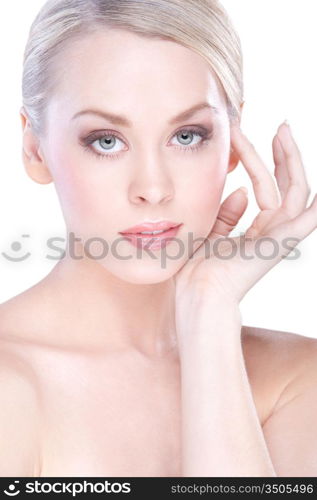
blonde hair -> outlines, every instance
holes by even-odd
[[[87,34],[107,28],[122,28],[146,37],[170,40],[180,44],[196,52],[207,61],[221,85],[226,96],[227,108],[230,119],[240,116],[241,111],[240,106],[243,101],[243,66],[240,40],[227,13],[218,0],[47,0],[32,23],[24,53],[23,68],[22,96],[23,106],[34,132],[39,136],[45,135],[45,111],[49,100],[57,89],[59,75],[57,69],[60,54],[72,41],[79,40]]]

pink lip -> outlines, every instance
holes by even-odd
[[[129,228],[123,231],[119,232],[119,234],[136,234],[140,233],[144,231],[157,231],[161,230],[166,231],[171,228],[173,228],[181,225],[181,224],[169,221],[160,221],[155,223],[147,222],[141,223],[135,226]],[[155,235],[143,235],[146,236],[157,236]]]
[[[149,250],[156,250],[164,248],[171,243],[178,232],[182,224],[173,227],[169,226],[170,228],[161,233],[152,235],[150,234],[131,233],[125,232],[120,233],[134,246],[140,248],[145,248]],[[146,224],[147,229],[141,229],[143,230],[151,230],[155,231],[160,229],[153,229],[153,226],[158,226],[158,224],[152,224],[150,229],[148,224]],[[143,228],[144,224],[141,226],[136,226],[130,229]]]

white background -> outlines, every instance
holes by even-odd
[[[315,148],[317,133],[316,121],[317,111],[317,79],[316,62],[317,32],[315,23],[317,11],[317,5],[315,0],[222,0],[238,31],[242,42],[244,56],[245,98],[242,127],[264,159],[272,173],[274,169],[271,146],[272,139],[279,124],[287,118],[301,150],[312,192],[310,201],[317,190],[317,166]],[[22,56],[30,25],[42,4],[42,0],[3,2],[0,16],[1,104],[0,132],[2,148],[0,172],[0,221],[2,230],[0,240],[0,302],[5,301],[35,284],[45,276],[57,262],[45,258],[45,241],[50,235],[65,237],[64,223],[55,191],[54,185],[39,185],[30,180],[24,171],[22,160],[22,137],[19,113],[21,102]],[[296,247],[301,251],[300,259],[291,261],[286,259],[277,265],[251,289],[240,304],[244,324],[292,332],[317,338],[317,324],[315,287],[317,275],[316,257],[317,243],[317,230]],[[241,163],[236,170],[230,174],[223,197],[243,184],[249,188],[249,207],[234,234],[245,230],[257,213],[257,208],[249,179]],[[13,263],[7,260],[1,252],[14,256],[21,256],[30,251],[31,256],[23,262]],[[11,248],[11,244],[16,241],[23,245],[19,253]]]

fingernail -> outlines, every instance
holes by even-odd
[[[239,188],[241,189],[239,190],[243,191],[247,196],[248,194],[248,189],[244,186]]]
[[[290,126],[290,122],[286,119],[283,123],[288,126],[287,127],[287,128],[290,135],[292,136],[292,131]]]
[[[279,130],[278,137],[280,136],[282,139],[282,141],[284,137],[284,140],[288,140],[290,141],[290,145],[293,141],[293,135],[291,130],[290,125],[288,120],[283,120],[285,121],[281,124],[286,126],[287,127],[283,127]],[[284,129],[284,133],[283,131]]]

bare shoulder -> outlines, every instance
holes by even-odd
[[[58,319],[61,315],[56,305],[56,293],[47,276],[39,282],[6,301],[0,304],[0,341],[8,339],[8,340],[28,344],[29,346],[34,345],[44,345],[54,338],[54,331],[59,331],[57,325]]]
[[[28,477],[37,475],[36,471],[38,451],[39,417],[39,398],[37,378],[33,370],[32,365],[21,353],[23,352],[23,345],[17,337],[10,337],[11,333],[3,329],[0,312],[0,477],[24,476]]]
[[[289,332],[242,325],[242,346],[246,369],[262,425],[276,410],[292,398],[295,394],[311,384],[316,384],[317,376],[317,339]]]
[[[32,287],[24,291],[2,303],[0,303],[0,341],[4,336],[17,337],[27,339],[30,332],[33,332],[40,323],[45,320],[46,311],[50,309],[49,297],[47,290],[40,282]]]
[[[315,477],[317,473],[317,451],[316,447],[317,437],[317,339],[292,333],[248,327],[244,327],[242,332],[245,362],[258,412],[260,411],[262,430],[277,476],[288,477]]]

